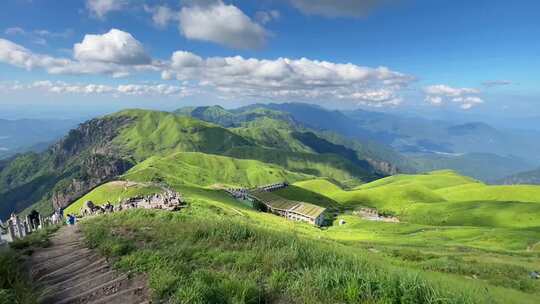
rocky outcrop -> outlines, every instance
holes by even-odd
[[[52,208],[63,208],[93,188],[122,174],[132,167],[131,161],[123,157],[114,140],[119,135],[123,128],[134,120],[130,116],[114,115],[90,120],[71,131],[61,140],[42,153],[30,153],[19,156],[6,164],[2,163],[3,169],[0,175],[0,206],[11,206],[7,208],[0,208],[0,217],[6,217],[9,213],[22,211],[26,207],[39,201],[52,202]]]
[[[69,162],[71,158],[76,157],[82,153],[87,152],[91,154],[104,155],[113,155],[117,153],[112,145],[112,141],[119,133],[124,126],[131,122],[131,118],[124,116],[116,116],[112,117],[108,117],[93,119],[82,124],[76,129],[71,130],[66,137],[51,147],[48,152],[53,157],[55,166],[62,166]]]
[[[385,175],[394,175],[399,173],[399,172],[398,168],[394,165],[388,162],[375,160],[370,158],[366,158],[367,162],[379,172]]]
[[[134,165],[130,162],[117,157],[97,154],[91,154],[84,159],[72,170],[73,174],[68,178],[57,184],[54,188],[51,200],[54,208],[61,208],[65,207],[75,200],[94,188],[105,182],[109,181],[130,169]]]

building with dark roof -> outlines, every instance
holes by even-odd
[[[252,199],[262,203],[267,209],[271,213],[285,217],[291,220],[307,222],[317,226],[322,226],[324,222],[324,213],[326,209],[322,207],[304,202],[288,200],[266,191],[261,190],[250,191],[249,195]]]

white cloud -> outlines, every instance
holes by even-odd
[[[260,25],[252,20],[234,5],[227,5],[220,0],[215,2],[202,4],[196,3],[190,6],[183,7],[180,12],[180,30],[186,38],[212,42],[228,46],[233,48],[246,49],[261,47],[265,42],[268,35],[267,31]]]
[[[82,94],[86,95],[101,94],[119,95],[140,96],[168,96],[183,97],[191,94],[191,89],[187,87],[164,84],[126,84],[115,86],[100,84],[94,84],[68,83],[61,81],[42,80],[27,84],[23,84],[16,82],[9,84],[4,83],[0,84],[4,90],[25,90],[34,89],[49,93],[62,94]]]
[[[433,105],[442,105],[448,102],[453,102],[459,104],[460,107],[465,110],[471,109],[473,107],[484,102],[484,100],[477,95],[481,93],[480,90],[473,88],[457,88],[451,87],[447,85],[440,84],[429,86],[424,88],[424,93],[426,94],[425,101]]]
[[[3,32],[7,35],[23,35],[27,32],[25,30],[19,27],[12,27],[8,28]]]
[[[33,31],[33,34],[43,37],[60,38],[67,38],[73,35],[74,32],[73,29],[66,29],[62,31],[58,32],[51,31],[42,29],[38,29]]]
[[[179,20],[179,13],[173,10],[167,6],[160,6],[152,7],[145,5],[144,7],[145,11],[152,14],[152,20],[155,25],[160,28],[166,28],[170,22],[177,21]]]
[[[43,54],[35,53],[20,45],[5,39],[0,39],[0,61],[9,64],[29,70],[36,69],[43,69],[52,74],[107,74],[117,77],[124,77],[133,72],[137,72],[151,70],[158,70],[159,66],[153,66],[150,58],[144,51],[141,44],[128,33],[116,30],[112,30],[104,35],[86,35],[82,43],[79,43],[74,46],[74,53],[76,60],[69,58],[55,57]]]
[[[239,56],[233,57],[213,57],[204,59],[197,55],[188,52],[178,51],[173,54],[168,68],[162,72],[162,78],[194,81],[205,87],[214,89],[221,94],[231,96],[231,98],[246,97],[278,99],[321,99],[348,100],[358,103],[374,105],[395,105],[401,101],[398,92],[414,81],[414,77],[390,70],[384,67],[374,68],[364,67],[352,64],[341,64],[324,61],[315,61],[304,58],[298,59],[281,58],[274,60],[262,60],[251,58],[247,59]]]
[[[356,17],[365,15],[377,6],[389,3],[396,0],[289,0],[291,4],[305,14],[310,15],[318,15],[328,17],[338,17],[342,16],[347,17]]]
[[[34,68],[43,68],[49,70],[53,69],[56,67],[64,67],[73,63],[70,59],[62,58],[56,58],[46,55],[32,53],[31,51],[6,39],[0,39],[0,62],[4,62],[12,65],[30,70]]]
[[[86,6],[89,11],[94,15],[99,18],[103,18],[109,13],[114,11],[118,11],[124,8],[127,3],[127,0],[86,0]]]
[[[74,57],[80,61],[101,62],[125,65],[134,65],[149,64],[151,60],[141,43],[137,40],[129,33],[116,29],[111,29],[109,32],[102,35],[96,35],[86,34],[82,42],[74,45]]]
[[[488,87],[506,86],[513,84],[513,82],[508,80],[493,80],[489,81],[486,81],[481,84],[485,86]]]
[[[256,20],[261,24],[266,24],[272,21],[279,19],[281,15],[279,11],[275,10],[272,10],[268,11],[260,11],[256,12],[255,17]]]
[[[172,54],[170,59],[165,61],[153,60],[147,55],[139,42],[128,33],[112,30],[105,35],[86,35],[82,43],[75,44],[74,51],[75,58],[61,58],[35,53],[8,40],[0,39],[0,62],[28,69],[41,68],[52,74],[105,74],[115,77],[124,77],[131,74],[150,72],[161,73],[162,79],[169,80],[176,79],[193,88],[197,88],[221,98],[271,99],[286,101],[294,100],[327,101],[340,101],[377,106],[392,106],[401,103],[401,93],[416,79],[412,76],[382,67],[371,68],[350,63],[336,63],[302,58],[298,59],[280,58],[271,60],[239,57],[214,57],[204,58],[188,51],[177,51]],[[113,89],[113,93],[135,95],[147,92],[171,92],[176,89],[169,87],[147,87],[141,84]],[[451,95],[455,97],[473,97],[474,93],[465,89],[455,89],[443,86],[429,88],[434,101],[438,95]],[[86,87],[55,84],[55,92],[107,91],[106,87]],[[478,101],[470,99],[462,102],[473,104]]]
[[[4,32],[6,35],[15,36],[17,35],[25,37],[31,42],[35,44],[42,45],[46,45],[48,41],[44,38],[67,38],[73,34],[73,29],[67,29],[63,31],[59,32],[54,32],[47,30],[40,29],[31,31],[18,27],[9,27]]]

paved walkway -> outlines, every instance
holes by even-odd
[[[81,234],[77,226],[63,226],[51,239],[52,244],[49,248],[38,249],[31,255],[30,269],[33,280],[43,290],[42,304],[66,304],[70,303],[84,304],[88,303],[97,304],[131,304],[148,303],[148,290],[146,286],[146,280],[140,276],[131,278],[112,269],[106,259],[100,256],[94,251],[86,248],[81,240]]]

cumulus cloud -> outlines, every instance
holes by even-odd
[[[45,69],[48,73],[55,74],[109,74],[115,77],[123,77],[134,71],[156,70],[160,68],[152,65],[151,59],[144,50],[141,43],[128,33],[114,29],[103,35],[86,35],[83,41],[74,45],[74,59],[54,57],[49,55],[35,53],[20,45],[5,39],[0,39],[0,62],[6,63],[29,70],[38,68]]]
[[[398,92],[414,81],[414,77],[397,72],[384,67],[372,68],[350,64],[341,64],[324,61],[317,61],[304,58],[298,59],[279,58],[275,60],[262,60],[251,58],[247,59],[239,56],[233,57],[213,57],[205,59],[195,54],[183,51],[173,53],[167,69],[162,72],[162,79],[169,79],[174,78],[184,81],[196,81],[199,85],[216,89],[219,93],[235,97],[250,97],[280,99],[320,99],[349,100],[359,103],[373,105],[395,105],[401,101]]]
[[[3,83],[2,86],[5,90],[10,90],[35,89],[49,93],[64,94],[82,94],[86,95],[99,94],[122,95],[141,96],[171,96],[182,97],[190,95],[191,91],[189,87],[164,84],[124,84],[115,86],[100,84],[92,84],[68,83],[61,81],[42,80],[27,84],[23,84],[16,82],[9,84]]]
[[[207,3],[196,2],[191,5],[183,7],[180,12],[179,18],[180,22],[180,30],[185,37],[189,39],[199,40],[212,42],[239,49],[248,49],[261,47],[267,39],[268,33],[261,25],[255,22],[234,5],[231,4],[227,5],[220,0]]]
[[[465,110],[471,109],[473,107],[484,102],[484,100],[478,96],[480,94],[480,90],[473,88],[457,88],[451,87],[447,85],[440,84],[429,86],[424,88],[424,93],[426,94],[425,101],[433,105],[442,105],[448,102],[453,102],[459,104],[460,107]]]
[[[488,87],[506,86],[513,84],[513,82],[508,80],[489,80],[491,81],[486,81],[481,84],[485,86]]]
[[[31,42],[35,44],[44,45],[48,44],[46,39],[53,38],[67,38],[73,34],[73,29],[67,29],[61,32],[57,32],[41,29],[30,31],[32,30],[26,30],[22,28],[18,27],[10,27],[5,30],[4,33],[11,36],[22,36],[27,38]]]
[[[166,28],[170,22],[177,21],[179,20],[179,13],[165,5],[152,7],[147,5],[144,6],[145,11],[152,14],[152,20],[155,25],[160,28]]]
[[[29,70],[36,68],[43,68],[50,71],[58,67],[59,68],[67,66],[73,63],[70,59],[62,58],[56,58],[46,55],[32,53],[31,51],[6,39],[0,39],[0,62],[6,63]]]
[[[332,0],[288,0],[293,6],[305,14],[310,15],[318,15],[326,17],[355,17],[364,16],[374,8],[378,6],[394,1],[392,0],[338,0],[340,1]]]
[[[374,106],[392,106],[401,103],[401,94],[416,78],[385,67],[367,67],[354,64],[312,60],[306,58],[294,59],[287,58],[267,59],[245,58],[240,56],[230,57],[211,57],[205,58],[187,51],[175,51],[168,60],[153,60],[145,53],[141,44],[131,34],[115,30],[102,35],[87,35],[82,42],[74,46],[74,58],[60,58],[33,52],[8,40],[0,39],[0,61],[26,69],[41,68],[52,74],[105,74],[115,77],[124,77],[133,73],[153,72],[160,73],[163,80],[177,80],[186,85],[222,98],[238,98],[283,100],[341,101]],[[68,92],[107,92],[132,95],[175,91],[175,87],[136,85],[110,88],[97,86],[65,85],[55,83],[55,88],[49,91]],[[463,97],[462,103],[475,104],[479,101],[465,98],[477,96],[466,89],[448,89],[443,86],[436,90],[431,87],[429,95],[434,103],[437,97],[443,98],[447,95],[457,99]],[[451,90],[462,90],[456,94]]]
[[[137,40],[129,33],[116,29],[111,29],[109,32],[102,35],[94,35],[86,34],[82,42],[74,45],[74,57],[81,61],[103,62],[127,65],[134,65],[149,64],[151,60],[141,43]]]
[[[95,16],[99,18],[103,18],[109,13],[114,11],[118,11],[124,8],[127,3],[127,0],[86,0],[86,6],[89,11]]]

